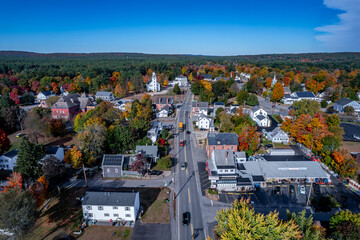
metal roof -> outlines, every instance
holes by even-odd
[[[12,158],[18,155],[18,151],[19,150],[16,149],[12,150],[4,154],[4,156],[9,157],[7,158]]]
[[[267,161],[249,161],[244,163],[244,165],[248,174],[257,175],[261,175],[267,178],[305,178],[303,177],[312,178],[330,178],[329,174],[324,171],[318,162],[310,161],[271,161],[273,162]]]
[[[238,145],[238,135],[235,133],[217,133],[209,132],[207,136],[208,141],[208,145]]]
[[[96,94],[96,96],[110,96],[113,94],[111,92],[103,91],[98,91]]]
[[[122,163],[124,159],[124,155],[120,154],[104,154],[103,157],[102,166],[122,166]]]
[[[136,197],[138,194],[138,192],[101,192],[87,191],[82,201],[82,205],[114,206],[134,206]]]
[[[344,106],[354,101],[347,98],[343,98],[339,100],[334,103],[342,106]]]
[[[296,96],[300,98],[314,98],[315,96],[313,92],[306,91],[304,92],[296,92]]]
[[[229,150],[214,150],[213,153],[215,160],[216,167],[219,168],[220,166],[225,167],[223,166],[231,167],[235,167],[235,163],[233,153],[233,151]]]

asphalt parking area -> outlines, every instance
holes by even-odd
[[[204,162],[198,162],[199,176],[200,183],[201,187],[201,191],[203,196],[205,195],[205,190],[210,187],[211,183],[208,177],[208,173],[206,169],[206,163]]]
[[[164,239],[171,239],[171,233],[170,224],[158,224],[146,223],[142,223],[139,221],[137,221],[134,229],[133,234],[131,239],[134,240],[143,240]]]

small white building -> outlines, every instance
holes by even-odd
[[[206,129],[204,130],[209,130],[211,125],[212,125],[213,119],[205,115],[202,114],[197,117],[196,126],[201,130]]]
[[[159,118],[164,118],[169,116],[170,114],[170,107],[167,105],[163,107],[160,111],[156,113],[156,117]]]
[[[148,129],[147,136],[147,137],[151,139],[152,143],[155,144],[158,139],[158,138],[161,133],[163,129],[162,122],[158,121],[155,121],[151,122],[151,127],[149,131]]]
[[[345,107],[353,107],[355,112],[355,113],[360,114],[360,105],[357,101],[351,100],[347,98],[342,98],[334,103],[334,110],[335,110],[342,113],[343,112],[344,112]]]
[[[95,99],[98,99],[99,98],[104,101],[114,101],[115,99],[114,95],[110,92],[104,91],[98,91],[95,96]]]
[[[159,92],[160,90],[160,83],[157,82],[157,78],[155,72],[152,73],[152,78],[150,79],[146,85],[147,91],[150,92]]]
[[[274,74],[274,76],[272,80],[271,87],[273,87],[277,82],[276,74]]]
[[[101,222],[120,221],[130,221],[134,222],[136,221],[140,206],[139,192],[109,192],[111,191],[103,192],[87,191],[82,199],[82,203],[83,217],[86,220],[93,220]]]
[[[269,127],[271,124],[270,120],[266,111],[258,106],[256,106],[251,109],[251,111],[250,116],[252,120],[254,120],[257,124],[258,126],[263,127]]]
[[[241,72],[240,75],[240,79],[238,79],[244,82],[248,82],[246,81],[250,80],[251,76],[251,74],[246,74],[248,73]],[[235,80],[237,80],[236,78]]]
[[[16,149],[13,150],[6,153],[1,156],[0,157],[0,169],[9,170],[13,171],[17,161],[18,155],[18,150]]]
[[[43,91],[39,93],[36,98],[36,102],[40,103],[41,100],[45,100],[46,101],[49,97],[56,96],[54,95],[56,94],[51,91]]]
[[[289,143],[289,139],[288,134],[284,132],[284,131],[279,128],[281,127],[277,127],[271,131],[266,133],[269,139],[270,140],[274,143],[280,143],[287,144]]]
[[[186,87],[188,84],[188,78],[185,76],[180,76],[176,77],[174,81],[173,80],[171,85],[175,86],[177,83],[179,87]]]
[[[126,109],[126,105],[129,104],[127,105],[131,106],[131,103],[134,101],[130,99],[122,99],[120,100],[114,104],[114,107],[120,109],[118,110],[125,111]]]

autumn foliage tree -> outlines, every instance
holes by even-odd
[[[69,164],[73,164],[73,167],[76,168],[81,167],[83,163],[83,155],[79,148],[76,146],[74,146],[74,147],[66,152],[64,157],[64,161]]]
[[[280,83],[276,83],[272,92],[271,96],[271,100],[274,101],[280,101],[284,96],[284,89],[282,84]]]
[[[246,124],[247,125],[241,125],[235,128],[235,132],[237,133],[239,137],[238,142],[239,140],[239,151],[244,151],[248,154],[246,155],[251,155],[255,152],[259,145],[260,141],[260,133],[256,132],[257,128],[256,126],[253,127]]]
[[[267,77],[269,78],[266,78],[265,82],[265,86],[266,88],[270,88],[272,83],[272,81],[271,77]]]
[[[23,189],[23,179],[21,174],[16,172],[14,172],[12,176],[7,178],[8,182],[8,185],[6,186],[4,186],[3,191],[6,192],[10,190],[10,189],[14,189],[19,190]]]
[[[250,199],[246,200],[242,199],[240,201],[236,200],[232,204],[231,209],[225,209],[217,211],[216,219],[218,223],[216,230],[221,239],[225,240],[232,239],[252,240],[255,239],[284,239],[291,240],[300,239],[301,234],[293,220],[285,221],[280,220],[277,212],[271,212],[266,215],[260,213],[256,213],[249,203]]]
[[[333,162],[332,160],[331,165],[339,175],[343,177],[346,176],[351,176],[355,173],[356,169],[357,169],[356,164],[353,158],[348,151],[344,150],[335,150],[332,155],[333,159]]]
[[[10,149],[10,141],[5,132],[1,129],[0,130],[0,155],[1,155],[6,152]]]

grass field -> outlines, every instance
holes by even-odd
[[[170,217],[169,202],[164,202],[165,199],[170,199],[170,197],[169,193],[166,193],[170,190],[167,188],[162,188],[157,197],[155,201],[151,203],[141,219],[142,222],[147,223],[170,223]],[[140,197],[146,193],[140,191],[140,192]],[[140,199],[141,203],[142,206],[143,204],[142,199]],[[147,201],[145,204],[148,205]]]

